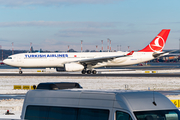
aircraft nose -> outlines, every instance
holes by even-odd
[[[6,64],[7,64],[7,59],[3,60],[3,63]]]

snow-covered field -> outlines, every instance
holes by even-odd
[[[0,79],[0,94],[8,94],[25,93],[28,91],[26,90],[13,90],[13,85],[37,85],[42,82],[78,82],[85,89],[125,89],[126,85],[128,88],[126,87],[126,89],[137,90],[180,90],[180,78],[176,77],[72,77],[46,76],[27,76],[29,77],[23,76],[1,76]],[[23,99],[6,99],[4,100],[0,100],[0,118],[20,118],[21,111],[23,103]],[[7,110],[11,110],[9,111],[16,114],[15,115],[9,116],[4,115],[4,114]],[[167,96],[170,97],[172,96]]]

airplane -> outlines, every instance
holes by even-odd
[[[169,54],[166,52],[162,52],[163,49],[170,31],[170,29],[163,29],[145,48],[136,52],[133,51],[129,52],[124,52],[120,51],[114,52],[83,52],[63,53],[22,53],[9,56],[8,58],[3,61],[6,64],[15,67],[19,67],[19,74],[23,73],[21,69],[22,68],[42,68],[40,67],[47,68],[56,68],[57,73],[58,72],[65,71],[71,72],[76,71],[81,71],[82,74],[95,74],[98,72],[97,71],[93,69],[96,68],[106,66],[124,66],[136,64],[144,62],[149,61],[158,57],[163,56]]]

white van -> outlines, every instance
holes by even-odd
[[[44,87],[40,86],[36,89],[28,92],[25,98],[22,112],[21,119],[34,120],[180,120],[180,112],[170,100],[163,95],[157,92],[149,91],[137,91],[115,90],[83,90],[80,86],[75,89],[62,89],[55,83],[44,83],[48,90]]]

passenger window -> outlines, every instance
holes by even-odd
[[[75,108],[71,108],[59,107],[51,107],[50,112],[49,110],[49,115],[48,120],[58,120],[56,119],[61,120],[76,120],[77,118],[77,110]]]
[[[40,107],[36,106],[28,106],[27,109],[25,117],[25,119],[32,120],[47,120],[48,116],[49,107],[43,107],[45,106]]]
[[[131,116],[127,113],[119,111],[116,111],[116,120],[132,120]]]
[[[48,106],[27,106],[26,112],[25,115],[25,119],[30,120],[108,120],[109,116],[109,110],[99,109],[81,108],[62,107]]]
[[[95,109],[85,109],[81,108],[83,109],[79,109],[78,114],[78,120],[108,120],[109,116],[109,110]]]

